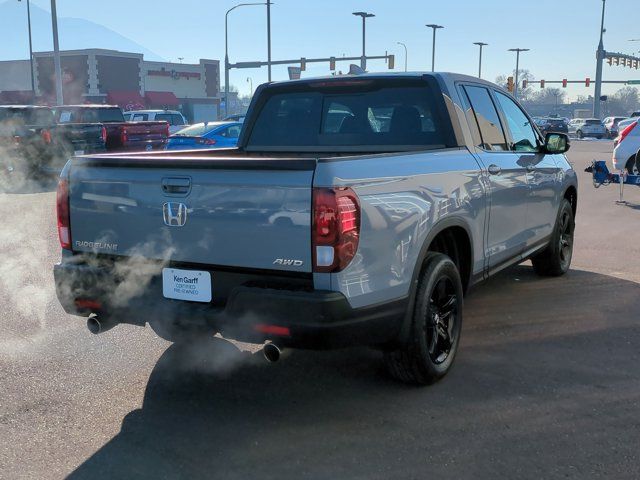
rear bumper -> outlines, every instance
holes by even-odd
[[[162,322],[177,325],[181,328],[202,327],[221,333],[226,337],[242,341],[260,343],[271,340],[288,347],[315,349],[327,349],[358,345],[380,345],[392,342],[398,337],[408,304],[408,299],[357,309],[352,308],[343,294],[338,292],[251,286],[251,281],[231,287],[224,303],[216,303],[215,294],[213,302],[209,304],[171,300],[163,297],[161,276],[158,272],[149,278],[148,284],[140,294],[123,302],[123,292],[117,294],[120,283],[109,268],[64,262],[53,267],[58,299],[67,313],[84,316],[94,313],[118,322],[143,326],[147,323]],[[99,308],[80,308],[76,300],[89,300],[100,303]],[[213,272],[215,289],[216,275],[223,275]]]

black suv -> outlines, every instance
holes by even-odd
[[[565,120],[561,118],[549,117],[544,117],[536,120],[536,124],[543,135],[545,135],[552,132],[557,133],[568,133],[568,125]]]

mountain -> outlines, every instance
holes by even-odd
[[[102,48],[143,54],[146,60],[164,61],[159,55],[118,33],[102,25],[86,20],[77,18],[59,17],[58,22],[60,49],[65,50],[93,48]],[[9,0],[0,4],[0,30],[3,34],[4,41],[0,43],[0,60],[28,59],[28,39],[26,6],[24,1]],[[31,12],[33,47],[33,51],[53,51],[51,18],[51,13],[31,3]]]

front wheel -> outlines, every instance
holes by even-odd
[[[456,265],[448,256],[430,251],[425,259],[418,287],[409,339],[405,345],[395,351],[385,352],[385,363],[389,373],[395,378],[408,384],[426,385],[434,383],[444,377],[451,368],[459,345],[462,323],[463,291],[461,279]]]
[[[625,165],[625,169],[629,175],[638,175],[640,172],[640,155],[636,156],[633,156],[629,158]]]
[[[582,139],[584,136],[582,131],[580,130],[579,129],[576,133],[577,138]]]
[[[572,258],[575,224],[573,210],[570,203],[567,199],[563,199],[560,208],[553,234],[550,242],[545,250],[531,259],[535,271],[538,275],[545,276],[560,276],[564,274],[569,270]]]

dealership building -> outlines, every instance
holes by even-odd
[[[215,120],[219,117],[221,99],[220,90],[220,61],[203,59],[196,64],[145,61],[142,54],[100,49],[60,51],[63,82],[63,95],[65,104],[93,103],[118,105],[125,110],[148,109],[179,109],[191,121]],[[53,52],[34,52],[34,68],[35,100],[32,94],[29,60],[0,61],[0,104],[16,104],[33,103],[54,105],[56,100]]]

